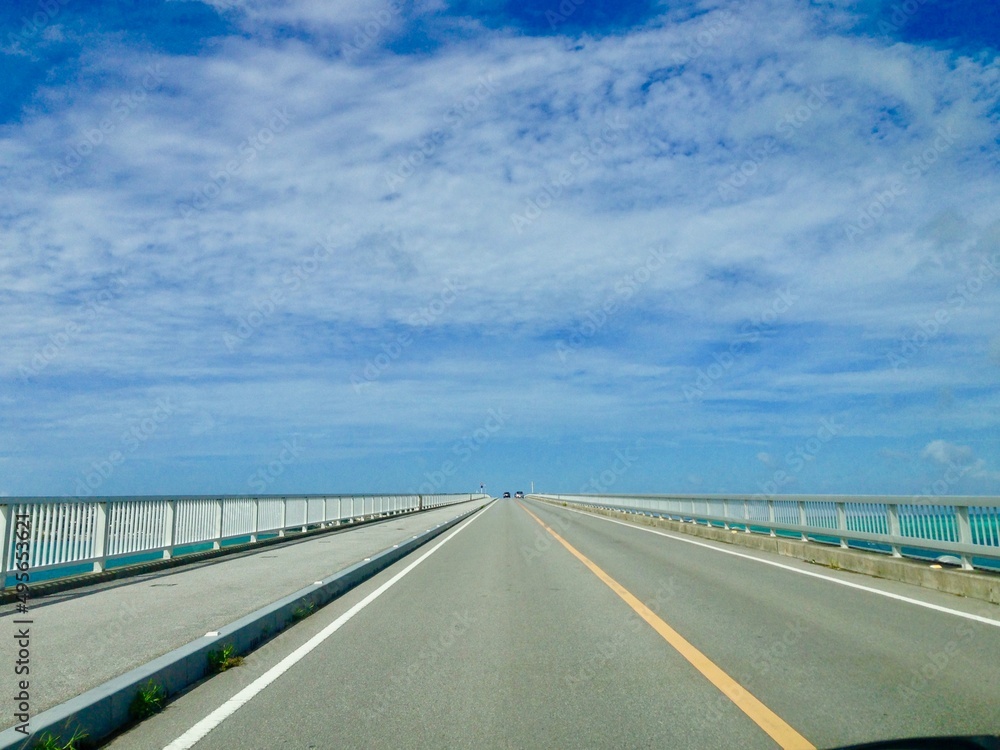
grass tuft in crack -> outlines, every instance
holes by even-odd
[[[67,742],[63,743],[62,739],[47,732],[38,740],[31,750],[84,750],[84,740],[88,736],[86,732],[78,728]]]
[[[164,688],[156,683],[151,679],[146,685],[140,688],[129,707],[129,715],[136,720],[142,720],[162,711],[166,697],[166,692]]]
[[[223,672],[233,667],[239,666],[244,663],[244,657],[237,654],[235,647],[231,642],[223,645],[221,649],[208,652],[208,660],[211,671],[218,673]]]
[[[307,604],[296,608],[292,613],[292,617],[295,622],[302,620],[311,615],[315,612],[316,606],[314,602],[308,602]]]

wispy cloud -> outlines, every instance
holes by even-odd
[[[340,3],[221,1],[155,5],[142,12],[62,5],[33,31],[15,20],[0,30],[0,61],[12,86],[0,128],[2,321],[0,444],[7,492],[68,494],[94,457],[80,443],[116,447],[126,415],[168,396],[181,405],[143,449],[102,482],[101,491],[198,491],[211,485],[239,492],[289,435],[322,434],[269,489],[413,489],[424,481],[426,455],[443,455],[495,403],[518,415],[441,489],[479,487],[482,458],[570,489],[606,456],[577,454],[582,435],[628,446],[642,438],[644,454],[615,487],[667,491],[700,482],[699,491],[755,490],[832,413],[846,426],[801,473],[786,470],[797,490],[917,492],[923,484],[900,459],[882,480],[869,479],[892,450],[929,465],[964,449],[991,456],[998,427],[996,312],[1000,307],[1000,181],[996,167],[1000,86],[994,55],[971,30],[952,43],[922,38],[925,8],[898,20],[784,1],[696,3],[656,12],[628,7],[606,19],[585,3],[559,20],[484,10],[474,17],[433,2],[402,4],[380,0]],[[984,464],[975,491],[1000,492],[1000,479]],[[87,302],[111,294],[91,317]]]

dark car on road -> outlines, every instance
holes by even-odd
[[[510,492],[504,492],[503,494],[503,498],[510,498],[511,496]]]

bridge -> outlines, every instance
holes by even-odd
[[[0,748],[73,747],[73,735],[111,748],[432,747],[829,747],[901,736],[1000,733],[1000,498],[531,495],[512,500],[467,494],[105,498],[4,498],[0,505],[6,702]]]

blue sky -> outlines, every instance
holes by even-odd
[[[363,0],[330,4],[300,0],[100,3],[45,0],[7,3],[0,12],[0,341],[0,494],[9,495],[446,491],[535,489],[550,492],[1000,494],[1000,11],[972,0],[688,2]]]

